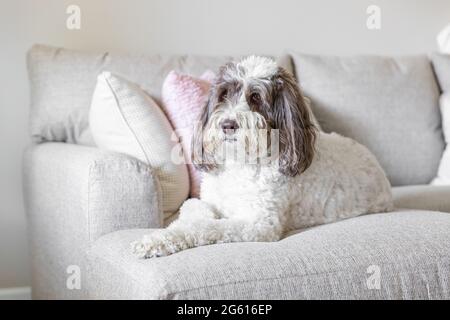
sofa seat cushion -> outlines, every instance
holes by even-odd
[[[308,229],[289,236],[278,242],[270,243],[237,243],[213,245],[191,249],[166,257],[143,260],[135,258],[130,249],[131,242],[152,231],[148,229],[118,231],[104,236],[96,241],[87,253],[89,269],[87,284],[90,298],[147,299],[345,299],[450,299],[450,252],[448,248],[450,241],[450,214],[441,212],[404,210],[390,213],[368,215]]]
[[[393,187],[392,190],[394,201],[394,206],[397,208],[402,208],[426,210],[441,211],[450,213],[450,186],[417,185],[412,186]]]

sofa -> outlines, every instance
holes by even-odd
[[[438,101],[442,89],[436,74],[433,56],[422,55],[399,57],[362,56],[332,57],[288,52],[276,58],[279,64],[293,72],[311,103],[312,110],[322,130],[348,136],[367,146],[376,156],[391,183],[395,207],[394,212],[370,214],[292,232],[276,243],[238,243],[211,245],[187,250],[167,257],[140,260],[131,253],[130,243],[162,226],[159,220],[161,195],[155,171],[146,164],[127,155],[96,148],[89,131],[88,113],[97,75],[104,70],[118,73],[137,83],[161,104],[161,82],[171,69],[198,76],[206,69],[215,70],[233,56],[157,55],[123,55],[82,52],[35,44],[28,53],[27,59],[31,93],[30,132],[33,143],[25,150],[23,164],[25,197],[31,252],[33,299],[450,299],[450,186],[429,185],[435,176],[445,147]],[[79,286],[69,285],[75,275],[79,277]]]

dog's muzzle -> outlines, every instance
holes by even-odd
[[[224,133],[227,135],[233,135],[239,127],[238,123],[234,120],[230,119],[225,119],[227,120],[222,121],[220,125],[223,132]]]

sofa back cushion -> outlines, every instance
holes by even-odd
[[[368,56],[340,57],[309,55],[292,53],[292,57],[296,76],[305,95],[311,99],[312,109],[324,132],[335,132],[354,139],[366,146],[375,154],[386,173],[392,185],[426,184],[435,177],[444,146],[439,108],[439,91],[430,61],[426,56],[390,57]]]
[[[207,69],[216,70],[223,64],[232,59],[231,55],[214,57],[186,55],[120,55],[108,53],[88,53],[41,45],[34,45],[28,53],[28,69],[30,81],[31,97],[30,125],[33,142],[54,141],[93,145],[93,140],[88,128],[88,113],[97,78],[100,73],[106,70],[122,76],[141,87],[159,104],[161,103],[161,87],[166,76],[172,70],[199,76]]]
[[[160,106],[164,107],[161,100],[161,90],[164,79],[171,70],[196,76],[200,76],[207,69],[215,72],[222,65],[231,60],[240,58],[236,56],[167,55],[138,55],[116,54],[106,52],[100,53],[91,53],[42,45],[35,45],[29,50],[27,60],[31,94],[30,127],[33,142],[56,141],[90,145],[94,144],[89,128],[88,119],[88,112],[97,77],[103,71],[108,71],[120,75],[144,89]],[[278,63],[292,72],[290,59],[286,54],[277,58]]]

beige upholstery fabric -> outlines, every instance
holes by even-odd
[[[275,243],[238,243],[214,245],[187,250],[168,257],[140,260],[131,254],[129,243],[149,232],[148,230],[131,230],[115,232],[101,238],[93,245],[88,254],[89,266],[89,298],[150,299],[377,299],[450,299],[450,252],[447,247],[450,242],[450,214],[424,211],[400,211],[391,213],[367,215],[317,227],[295,234]],[[380,277],[380,288],[373,287],[369,278],[378,269]]]

